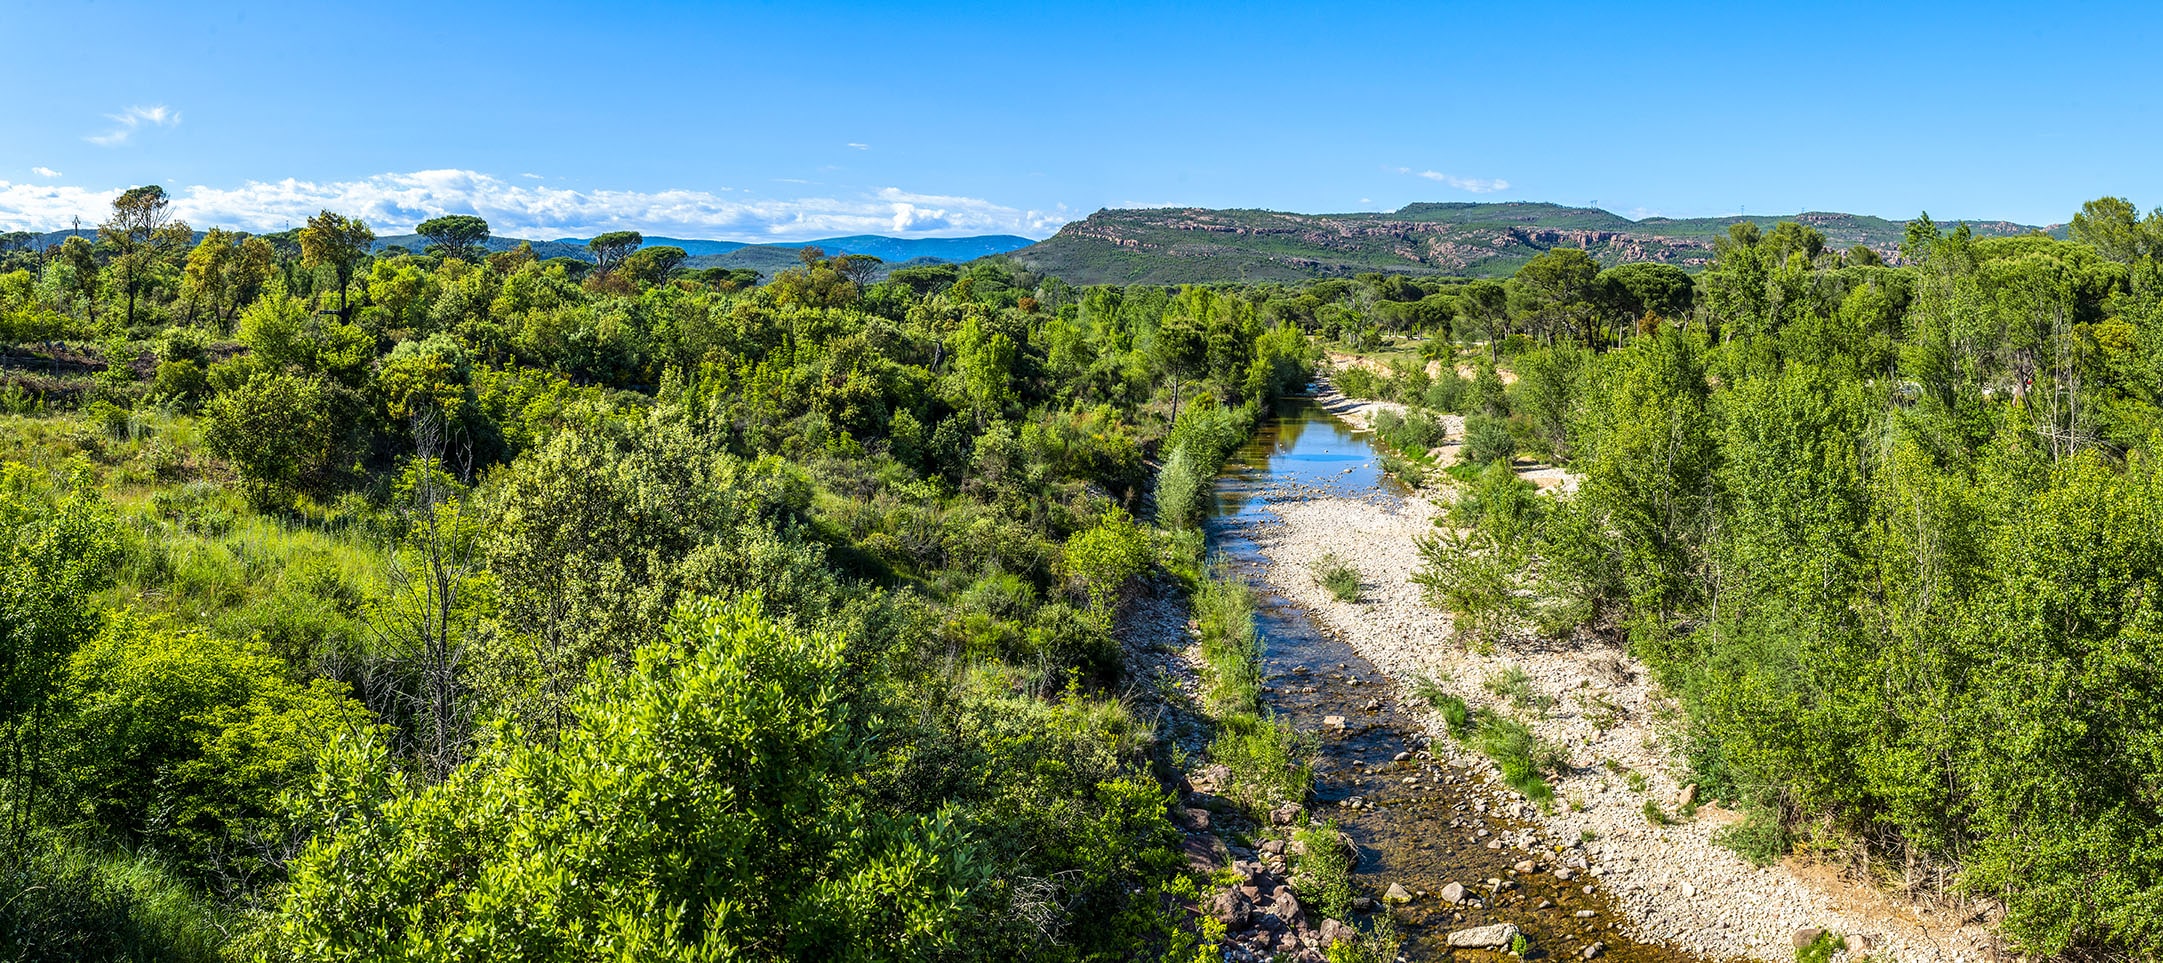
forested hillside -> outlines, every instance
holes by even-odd
[[[860,261],[811,257],[756,289],[727,272],[686,270],[626,237],[596,239],[592,271],[480,246],[481,223],[424,223],[428,253],[372,254],[369,225],[325,211],[285,243],[174,223],[158,188],[125,193],[97,234],[0,262],[0,530],[0,954],[9,959],[1192,959],[1212,946],[1170,806],[1178,765],[1124,698],[1113,614],[1141,585],[1199,579],[1199,538],[1144,521],[1189,518],[1211,472],[1275,393],[1303,382],[1308,359],[1299,329],[1270,325],[1238,294],[1076,288],[995,262],[907,269],[866,285]],[[1274,781],[1290,780],[1280,730],[1247,718],[1239,747],[1279,746]],[[1163,459],[1181,496],[1150,498]]]
[[[1557,248],[1584,249],[1606,266],[1643,261],[1700,270],[1713,259],[1715,242],[1735,224],[1748,223],[1766,231],[1785,219],[1816,229],[1831,248],[1867,248],[1867,256],[1896,259],[1905,228],[1902,223],[1869,216],[1810,212],[1789,217],[1649,218],[1636,222],[1604,210],[1535,203],[1418,203],[1391,213],[1298,214],[1271,211],[1180,208],[1105,210],[1064,226],[1056,236],[1013,253],[1025,266],[1081,284],[1295,282],[1372,272],[1477,277],[1503,277],[1544,251]],[[1970,223],[1970,231],[1982,236],[2020,235],[2035,229],[2005,222]]]
[[[1451,533],[1427,543],[1424,582],[1470,645],[1502,637],[1621,638],[1686,710],[1677,746],[1705,794],[1751,814],[1722,837],[1745,856],[1769,862],[1796,852],[1833,860],[1873,884],[1917,894],[1971,898],[2016,950],[2046,959],[2151,959],[2162,953],[2163,718],[2156,709],[2163,511],[2155,448],[2163,417],[2163,216],[2108,198],[2085,206],[2064,241],[2038,236],[1987,238],[1918,220],[1907,227],[1899,267],[1854,263],[1807,225],[1736,226],[1694,280],[1659,265],[1602,269],[1581,252],[1560,249],[1532,260],[1509,281],[1440,287],[1424,296],[1454,304],[1452,333],[1481,342],[1464,354],[1437,337],[1384,373],[1354,368],[1341,381],[1348,392],[1409,405],[1377,425],[1409,477],[1431,473],[1442,411],[1465,416]],[[1572,494],[1536,497],[1508,468],[1513,457],[1562,465],[1579,480]],[[1343,335],[1352,343],[1379,344],[1380,327]]]

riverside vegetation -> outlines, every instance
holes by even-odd
[[[1652,264],[1603,268],[1576,250],[1550,250],[1505,282],[1435,283],[1417,297],[1453,299],[1450,328],[1397,323],[1386,309],[1331,333],[1372,362],[1336,375],[1346,395],[1399,401],[1407,410],[1375,430],[1415,470],[1437,440],[1429,424],[1446,411],[1464,417],[1447,526],[1426,544],[1425,588],[1470,645],[1518,632],[1564,639],[1587,631],[1621,638],[1684,707],[1682,755],[1703,796],[1749,812],[1724,838],[1761,862],[1801,852],[1844,861],[1861,877],[1913,893],[1979,897],[2014,950],[2048,958],[2150,958],[2163,952],[2159,744],[2154,694],[2163,534],[2154,447],[2163,417],[2163,216],[2106,198],[2084,206],[2063,241],[2039,235],[1990,238],[1911,221],[1896,266],[1869,250],[1835,251],[1810,227],[1737,225],[1697,277]],[[1509,462],[1526,458],[1568,468],[1575,488],[1537,496]],[[1482,731],[1461,706],[1442,706],[1453,730]]]

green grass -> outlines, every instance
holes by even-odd
[[[1326,554],[1313,564],[1313,573],[1317,584],[1325,588],[1339,601],[1348,603],[1357,602],[1361,596],[1360,572],[1334,554]]]
[[[1310,741],[1267,711],[1260,694],[1262,642],[1255,625],[1255,605],[1250,587],[1225,565],[1196,565],[1203,572],[1191,596],[1192,610],[1200,631],[1204,681],[1204,708],[1217,730],[1206,752],[1212,760],[1229,768],[1232,780],[1223,793],[1250,815],[1260,819],[1274,805],[1304,799],[1312,783],[1306,761],[1313,751]]]
[[[220,959],[226,932],[239,924],[232,913],[174,876],[154,857],[125,853],[92,851],[54,834],[39,834],[20,853],[0,858],[0,934],[0,949],[10,961],[113,960],[150,960],[203,963]]]
[[[1829,963],[1837,953],[1846,948],[1845,938],[1833,932],[1823,932],[1808,945],[1797,949],[1795,957],[1797,963]]]
[[[1537,692],[1528,676],[1521,667],[1512,666],[1489,674],[1482,684],[1487,691],[1504,698],[1514,707],[1525,710],[1540,710],[1546,707],[1548,700]]]
[[[1475,722],[1474,712],[1463,699],[1444,690],[1439,683],[1429,677],[1421,676],[1414,680],[1414,695],[1443,717],[1449,736],[1463,743],[1470,736]]]
[[[1470,745],[1495,762],[1507,784],[1530,800],[1544,807],[1551,805],[1554,798],[1553,788],[1546,782],[1545,773],[1559,761],[1554,747],[1542,743],[1523,722],[1501,717],[1488,717],[1480,720],[1470,740]]]

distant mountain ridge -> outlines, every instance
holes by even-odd
[[[1895,256],[1907,222],[1845,213],[1809,212],[1792,215],[1633,220],[1601,209],[1528,202],[1416,203],[1388,213],[1303,214],[1249,209],[1107,209],[1066,225],[1050,239],[1010,253],[1026,267],[1076,284],[1294,281],[1371,272],[1473,276],[1505,276],[1539,253],[1555,247],[1582,247],[1605,265],[1647,260],[1697,270],[1711,261],[1714,241],[1733,224],[1749,220],[1767,229],[1789,219],[1817,228],[1835,248],[1867,245],[1883,255]],[[2003,221],[1965,221],[1980,236],[2008,236],[2042,229],[2063,236],[2062,226],[2043,228]]]

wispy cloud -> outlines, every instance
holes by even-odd
[[[49,178],[56,178],[62,176],[62,172],[43,166],[36,166],[31,169],[32,173],[40,177]]]
[[[846,146],[852,149],[859,150],[870,150],[870,145],[864,143],[854,142],[849,142]]]
[[[541,180],[545,179],[543,175],[537,173],[525,172],[519,175],[520,177],[533,180]]]
[[[1504,179],[1467,178],[1433,170],[1415,171],[1409,168],[1399,167],[1397,172],[1441,183],[1457,190],[1478,194],[1490,193],[1506,190],[1510,187],[1510,182]]]
[[[123,145],[129,142],[137,131],[146,127],[157,127],[170,128],[178,125],[182,119],[180,113],[164,105],[149,107],[139,106],[130,106],[120,113],[106,116],[117,125],[103,134],[88,135],[85,139],[91,143],[110,147]]]
[[[1072,218],[1068,209],[1028,210],[973,197],[917,193],[893,186],[855,194],[769,199],[691,190],[639,191],[561,189],[511,180],[469,170],[437,170],[381,174],[359,180],[324,182],[298,180],[252,181],[230,188],[194,186],[174,191],[173,213],[197,227],[221,226],[266,232],[298,224],[324,208],[364,219],[381,235],[404,232],[420,221],[445,214],[477,214],[487,219],[498,235],[538,237],[586,236],[620,228],[681,237],[784,241],[857,233],[952,236],[998,233],[1047,236]],[[105,218],[118,191],[0,182],[0,229],[51,228],[79,215],[87,221]]]

